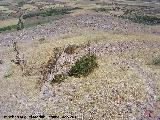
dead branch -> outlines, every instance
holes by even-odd
[[[43,80],[46,80],[48,78],[48,74],[54,73],[57,72],[56,67],[57,62],[61,55],[62,55],[62,51],[61,48],[55,48],[54,51],[54,56],[52,56],[45,66],[44,65],[44,69],[43,67],[41,73],[43,77]]]
[[[15,63],[15,64],[20,66],[22,71],[23,71],[25,65],[25,61],[23,60],[24,59],[24,55],[23,55],[23,59],[22,59],[21,60],[20,54],[18,48],[17,42],[13,42],[13,48],[15,53],[16,51],[15,59],[10,61],[14,63]]]

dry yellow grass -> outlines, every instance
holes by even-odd
[[[34,11],[38,9],[38,7],[28,4],[24,4],[26,5],[23,5],[21,9],[24,10],[30,11]]]
[[[6,11],[10,9],[4,6],[0,6],[0,11]]]
[[[151,35],[153,36],[146,34],[132,35],[114,34],[114,32],[110,31],[111,32],[99,31],[94,31],[90,29],[81,29],[83,30],[79,30],[73,34],[69,34],[63,35],[59,37],[50,38],[46,38],[45,43],[41,44],[40,43],[36,41],[31,44],[25,45],[27,44],[23,44],[19,45],[20,49],[21,52],[25,55],[25,59],[27,59],[28,63],[29,66],[33,66],[32,65],[39,68],[40,66],[48,61],[53,54],[53,49],[56,47],[62,47],[69,44],[74,44],[78,45],[87,43],[88,41],[95,42],[112,42],[116,41],[141,40],[160,40],[160,36],[158,35]],[[12,49],[12,48],[7,49],[9,50],[5,50],[6,52],[7,53],[13,50]],[[6,58],[12,58],[12,55],[6,54],[7,55]],[[27,48],[27,52],[26,50]]]
[[[151,64],[153,59],[160,55],[160,49],[147,46],[140,46],[143,48],[134,49],[130,51],[126,51],[121,53],[116,53],[99,56],[97,60],[99,65],[99,67],[91,74],[85,78],[75,78],[71,77],[67,78],[63,84],[50,86],[56,94],[56,95],[53,101],[48,100],[44,102],[43,111],[45,115],[53,114],[58,111],[58,115],[63,115],[67,112],[72,113],[77,112],[80,108],[82,113],[86,114],[90,110],[96,108],[97,110],[94,115],[95,119],[100,119],[104,113],[107,119],[114,120],[124,120],[124,117],[131,114],[126,110],[131,109],[126,107],[131,107],[132,116],[136,116],[140,112],[132,107],[133,103],[136,107],[136,103],[142,103],[150,97],[146,88],[146,84],[143,78],[136,72],[132,69],[126,65],[122,64],[112,64],[125,60],[134,60],[138,66],[148,73],[149,75],[153,75],[153,80],[156,84],[157,96],[160,97],[160,72],[159,67]],[[9,98],[12,100],[17,94],[19,98],[15,98],[15,101],[21,100],[24,96],[30,100],[28,101],[34,102],[36,98],[40,95],[40,88],[42,84],[42,81],[39,81],[39,71],[42,66],[47,63],[49,59],[53,56],[54,52],[54,48],[59,47],[63,47],[69,44],[74,44],[78,45],[85,44],[89,41],[95,43],[103,43],[121,41],[146,40],[155,41],[155,40],[160,41],[160,35],[146,34],[122,34],[121,31],[112,31],[94,30],[86,28],[74,30],[76,31],[71,34],[57,35],[57,37],[53,37],[45,38],[43,43],[37,40],[31,42],[33,43],[19,43],[18,46],[20,53],[21,58],[24,54],[24,59],[27,63],[26,62],[25,70],[31,70],[32,74],[27,76],[23,75],[23,72],[20,67],[10,62],[10,60],[15,58],[15,54],[12,47],[5,48],[5,50],[1,49],[1,56],[5,62],[2,66],[4,71],[5,72],[0,72],[0,86],[1,96],[8,96],[12,95],[14,96]],[[91,9],[97,7],[95,4],[89,6],[85,5],[85,1],[80,0],[77,2],[82,3],[80,6],[84,8],[84,10],[78,10],[71,15],[75,16],[81,14],[82,12],[86,12],[86,9]],[[14,19],[16,20],[0,21],[0,25],[5,26],[16,24],[18,20]],[[31,6],[22,6],[25,7],[30,10]],[[48,4],[45,2],[39,2],[39,4]],[[57,98],[60,101],[55,102]],[[76,87],[71,91],[73,86]],[[30,103],[25,104],[29,106]],[[66,1],[70,2],[70,0],[66,0]],[[159,27],[157,25],[157,30]],[[61,91],[61,86],[63,86]],[[60,89],[58,93],[58,89]],[[71,97],[71,101],[69,100]]]
[[[14,18],[13,19],[1,20],[0,21],[0,28],[12,25],[16,25],[18,23],[18,19]]]
[[[146,34],[138,35],[129,35],[115,34],[111,32],[97,31],[95,32],[91,30],[85,29],[82,31],[84,32],[80,31],[76,35],[74,34],[68,35],[64,35],[60,37],[54,38],[46,38],[46,42],[42,44],[37,43],[39,42],[34,42],[32,46],[36,45],[34,46],[36,47],[28,48],[28,49],[25,53],[24,51],[25,59],[27,59],[27,65],[30,69],[32,66],[35,71],[36,71],[35,73],[40,69],[41,65],[46,64],[48,60],[52,57],[54,52],[53,51],[55,47],[63,47],[69,44],[77,44],[75,45],[85,44],[89,41],[94,42],[109,42],[120,41],[139,40],[159,40],[160,38],[160,36],[156,35],[152,35],[152,36]],[[28,47],[21,48],[25,50]]]
[[[16,13],[16,11],[12,10],[6,10],[8,11],[3,11],[3,13],[11,14],[12,13]]]
[[[13,93],[16,95],[17,94],[21,94],[23,97],[23,95],[28,97],[32,101],[39,92],[39,88],[37,86],[38,76],[30,76],[22,77],[22,72],[19,66],[17,66],[13,64],[9,63],[9,67],[6,71],[5,75],[3,77],[2,75],[3,79],[4,80],[0,80],[1,88],[0,86],[1,95],[6,95],[8,96]],[[20,97],[19,95],[18,97]]]
[[[90,75],[86,78],[76,79],[72,77],[68,78],[66,81],[71,84],[74,81],[78,80],[82,81],[81,86],[76,88],[76,91],[71,95],[75,97],[73,97],[72,102],[75,104],[69,104],[70,111],[74,111],[75,107],[74,105],[77,105],[84,100],[84,96],[86,93],[91,94],[95,101],[87,101],[83,105],[86,107],[83,109],[85,113],[85,111],[96,105],[99,110],[96,114],[97,118],[103,113],[106,113],[108,118],[116,120],[124,119],[122,118],[129,113],[122,113],[122,105],[130,104],[130,102],[138,101],[141,102],[145,101],[149,96],[147,92],[146,86],[143,80],[139,76],[139,75],[125,65],[114,65],[113,63],[119,62],[121,60],[130,60],[132,56],[137,63],[137,64],[145,70],[151,73],[157,73],[155,81],[160,89],[159,74],[159,69],[146,65],[151,61],[153,57],[152,52],[157,52],[160,56],[159,49],[154,48],[150,48],[144,45],[143,48],[130,51],[127,51],[123,53],[118,53],[110,55],[98,57],[98,61],[99,67]],[[135,34],[131,35],[116,34],[112,31],[108,32],[102,31],[94,31],[90,29],[83,29],[71,34],[61,35],[57,37],[46,38],[45,43],[40,44],[37,40],[30,44],[18,44],[21,54],[24,54],[24,59],[27,60],[27,68],[25,69],[32,68],[32,73],[37,73],[42,65],[46,63],[53,55],[53,51],[55,47],[62,47],[69,44],[74,44],[78,45],[87,43],[88,41],[100,43],[120,41],[139,40],[160,40],[160,35],[155,35],[141,34],[137,35]],[[4,78],[1,82],[1,86],[0,91],[7,90],[1,94],[8,94],[18,90],[24,94],[24,95],[28,96],[30,100],[34,100],[39,93],[39,87],[42,84],[38,82],[38,74],[33,74],[30,76],[22,76],[22,72],[19,67],[12,64],[10,64],[10,68],[8,69],[7,74],[12,74],[8,78]],[[44,110],[46,114],[52,114],[55,104],[47,100],[46,106]],[[7,52],[4,55],[5,59],[12,59],[12,48],[8,48],[5,52]],[[132,110],[132,114],[135,115],[140,114],[136,111]],[[106,98],[102,99],[101,95],[102,93],[106,95]],[[64,107],[65,102],[58,105]],[[59,112],[59,115],[63,115],[64,113]],[[8,87],[14,91],[10,91]],[[104,99],[106,104],[104,104]],[[10,87],[7,86],[10,85]]]
[[[72,100],[73,104],[68,104],[69,110],[70,111],[74,111],[75,107],[74,105],[79,105],[79,107],[82,107],[82,111],[85,112],[94,106],[99,110],[96,112],[94,117],[98,118],[101,114],[106,114],[107,118],[113,120],[123,120],[125,115],[126,117],[128,113],[123,112],[122,108],[125,107],[122,105],[131,105],[130,102],[134,102],[136,101],[143,102],[148,96],[146,89],[146,87],[143,80],[139,78],[140,77],[131,70],[132,69],[127,69],[127,67],[122,65],[113,65],[114,62],[119,62],[119,60],[123,60],[126,56],[119,58],[116,53],[112,55],[99,57],[98,60],[99,68],[95,70],[92,74],[85,78],[77,79],[82,81],[82,83],[79,88],[77,84],[77,86],[76,90],[72,96],[74,96]],[[45,111],[46,109],[46,114],[51,114],[53,111],[54,105],[52,102],[48,102]],[[72,84],[72,82],[78,80],[74,78],[70,78],[66,80],[71,84]],[[87,92],[88,96],[92,96],[92,100],[85,100]],[[134,111],[132,108],[132,115],[137,115],[139,111]],[[58,114],[62,115],[66,113],[61,112]],[[62,104],[61,108],[62,106],[63,108],[63,102]]]

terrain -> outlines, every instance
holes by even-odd
[[[0,61],[0,116],[2,120],[12,119],[16,120],[21,119],[25,119],[29,120],[36,119],[42,119],[46,120],[55,119],[102,120],[156,120],[160,119],[160,0],[155,0],[151,1],[147,0],[61,0],[13,0],[0,0]],[[92,53],[96,62],[95,69],[90,73],[85,76],[76,76],[78,73],[71,75],[78,61],[84,56]],[[19,18],[22,17],[23,24],[23,28],[17,30]],[[85,62],[76,69],[77,71],[83,68],[82,66],[88,66]],[[87,63],[91,64],[92,62]]]

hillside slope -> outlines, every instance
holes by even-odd
[[[159,64],[160,60],[160,31],[159,26],[148,26],[142,25],[118,18],[105,15],[101,13],[96,13],[90,12],[77,15],[67,16],[63,19],[54,21],[43,26],[37,26],[37,27],[16,32],[0,34],[0,45],[1,43],[0,56],[1,61],[0,68],[0,117],[4,119],[4,116],[14,115],[15,119],[19,119],[16,116],[26,116],[26,119],[31,119],[30,115],[44,115],[46,120],[51,119],[50,115],[65,116],[76,116],[80,120],[96,119],[99,120],[105,119],[116,120],[138,120],[159,119],[160,107],[160,68]],[[87,53],[90,52],[94,53],[97,57],[98,68],[95,69],[93,73],[86,77],[77,78],[73,77],[69,77],[60,83],[50,84],[50,78],[44,80],[40,70],[53,58],[56,50],[55,48],[61,48],[62,52],[55,65],[57,70],[56,73],[66,73],[69,69],[76,61],[78,59]],[[78,47],[73,54],[68,54],[63,51],[68,46],[73,44],[78,46]],[[15,64],[15,60],[17,60],[17,55],[23,64]],[[15,50],[14,42],[16,42],[17,49]]]

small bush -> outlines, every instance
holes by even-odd
[[[59,74],[55,75],[51,82],[51,84],[58,83],[59,83],[63,82],[66,78],[66,76],[62,74]]]
[[[97,8],[92,10],[95,10],[93,11],[100,12],[107,12],[111,9],[105,8]]]
[[[0,32],[5,31],[12,30],[16,30],[17,29],[17,25],[10,25],[12,26],[8,26],[0,28]]]
[[[65,48],[64,52],[68,54],[74,54],[76,49],[79,47],[75,45],[70,45],[66,48]]]
[[[96,61],[96,56],[93,54],[88,54],[83,56],[78,60],[77,60],[75,64],[70,70],[68,74],[70,75],[68,76],[80,77],[84,77],[88,76],[92,71],[93,73],[93,71],[97,66],[98,68],[98,65]]]
[[[6,79],[11,77],[13,74],[14,73],[9,73],[5,75],[4,74],[4,78],[6,78]]]
[[[153,60],[153,65],[157,65],[160,66],[160,57]]]
[[[155,25],[160,24],[160,18],[156,16],[141,15],[137,14],[131,14],[127,15],[123,15],[121,16],[122,18],[131,20],[132,22],[144,24],[149,25]]]

